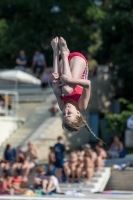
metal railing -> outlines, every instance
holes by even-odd
[[[3,103],[5,103],[3,108],[3,112],[4,116],[9,116],[9,115],[8,100],[10,96],[10,99],[13,95],[11,106],[12,104],[12,108],[13,114],[16,116],[14,117],[18,117],[18,106],[19,96],[18,92],[14,91],[10,91],[0,90],[0,94],[1,96],[5,96],[4,100],[5,102]]]

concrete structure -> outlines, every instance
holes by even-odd
[[[4,117],[0,117],[0,136],[1,134],[0,141],[0,145],[2,145],[5,140],[10,137],[10,136],[13,132],[17,130],[18,126],[18,118],[14,117],[8,117],[2,116]]]
[[[110,110],[111,100],[113,93],[114,90],[112,85],[111,84],[111,79],[113,75],[113,72],[109,67],[105,66],[99,66],[97,74],[97,76],[93,77],[89,77],[89,78],[91,81],[92,86],[91,91],[91,96],[89,104],[89,111],[93,111],[99,112],[103,111],[103,112],[108,110],[109,108]],[[46,91],[43,93],[40,88],[40,87],[36,85],[33,87],[34,86],[30,84],[26,84],[22,83],[23,84],[20,84],[16,91],[18,91],[20,97],[20,101],[28,101],[28,100],[33,102],[34,101],[43,101],[44,97],[43,95],[46,93],[48,94]],[[0,80],[0,89],[3,90],[12,90],[14,86],[13,82],[9,81]]]
[[[109,195],[101,194],[90,194],[85,197],[75,197],[60,195],[56,195],[48,197],[49,196],[37,197],[32,196],[34,197],[15,196],[0,196],[0,199],[3,200],[29,200],[33,199],[31,200],[43,200],[45,197],[45,200],[54,200],[52,199],[59,200],[70,200],[77,199],[77,198],[81,200],[86,200],[84,199],[93,200],[95,199],[100,200],[123,200],[128,199],[126,200],[131,200],[133,199],[133,195],[127,194],[128,195],[118,194]]]
[[[62,184],[64,183],[60,184],[60,186],[62,191],[80,189],[78,190],[82,190],[83,193],[86,194],[90,193],[103,192],[110,177],[110,168],[104,168],[98,173],[94,173],[94,175],[89,185],[82,184],[78,183],[73,183],[71,184],[72,183],[65,184],[67,183]]]
[[[111,107],[111,99],[114,93],[114,89],[112,84],[111,86],[111,80],[113,75],[113,71],[107,66],[99,66],[98,70],[97,75],[93,77],[89,77],[89,78],[91,81],[91,96],[90,101],[88,107],[89,111],[92,112],[104,112],[108,111]]]
[[[106,190],[118,190],[133,191],[133,168],[127,168],[129,169],[121,170],[113,170],[111,171],[111,175],[108,183],[106,187]]]
[[[41,90],[38,86],[34,86],[29,84],[20,84],[17,90],[19,94],[19,100],[20,104],[19,113],[20,116],[26,118],[26,122],[3,143],[4,148],[7,143],[11,143],[14,146],[16,146],[24,144],[30,140],[32,140],[32,135],[38,135],[38,140],[36,137],[36,144],[40,149],[41,153],[43,151],[45,155],[42,156],[41,160],[46,160],[46,157],[48,150],[46,150],[49,146],[54,144],[58,135],[64,135],[65,140],[71,147],[71,149],[80,148],[83,143],[87,143],[89,140],[89,134],[87,130],[83,127],[77,134],[71,133],[64,133],[61,127],[61,122],[60,117],[56,118],[50,119],[50,114],[48,110],[51,104],[51,100],[55,99],[51,89],[49,88],[43,92]],[[112,96],[112,92],[110,82],[112,73],[108,67],[104,66],[100,66],[98,70],[97,76],[91,78],[92,86],[91,97],[88,108],[83,114],[85,115],[88,122],[89,111],[94,112],[105,111],[110,108],[110,99]],[[13,86],[13,82],[5,82],[0,80],[0,88],[4,90],[5,89],[12,90]],[[3,148],[0,148],[0,152],[3,152]],[[36,104],[33,102],[37,102]],[[45,145],[45,150],[44,148]]]
[[[24,141],[28,139],[32,134],[46,119],[50,117],[50,113],[49,113],[48,109],[51,104],[51,101],[49,97],[50,102],[45,104],[45,103],[38,104],[36,103],[25,104],[23,105],[21,104],[19,108],[19,114],[20,116],[25,118],[25,123],[21,125],[20,126],[15,132],[12,132],[8,138],[4,141],[0,147],[0,157],[1,159],[3,155],[3,151],[7,143],[11,144],[12,146],[17,147],[18,145],[22,145]]]

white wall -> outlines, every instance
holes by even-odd
[[[12,117],[7,117],[3,116],[5,117],[0,117],[0,146],[10,135],[11,134],[18,128],[18,126],[17,119]]]

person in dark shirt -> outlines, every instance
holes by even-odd
[[[55,160],[56,173],[56,177],[57,177],[60,183],[62,180],[62,170],[64,162],[64,154],[66,149],[67,151],[67,149],[63,143],[63,139],[60,135],[57,139],[58,140],[57,144],[55,144],[54,148],[55,154],[55,158],[56,162]]]
[[[10,164],[13,164],[16,160],[16,154],[17,152],[15,148],[12,148],[10,144],[7,144],[6,148],[4,152],[4,159],[10,162]]]
[[[21,50],[17,58],[16,59],[17,68],[23,71],[27,70],[26,69],[27,61],[27,56],[25,55],[25,51]]]

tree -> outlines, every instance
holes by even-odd
[[[57,2],[54,0],[47,0],[45,1],[41,0],[35,1],[37,0],[5,0],[0,2],[0,18],[4,20],[7,24],[7,28],[4,33],[6,43],[2,47],[1,45],[0,58],[1,62],[0,67],[5,66],[7,67],[14,66],[15,57],[16,57],[20,49],[24,49],[29,59],[29,65],[31,64],[31,60],[34,52],[38,48],[46,54],[47,61],[49,66],[53,65],[52,64],[52,50],[50,44],[51,39],[55,36],[59,36],[62,35],[67,41],[69,47],[71,51],[78,51],[86,53],[91,45],[93,46],[93,50],[95,53],[95,47],[97,50],[100,46],[99,39],[100,41],[100,32],[98,24],[98,21],[103,18],[103,11],[98,7],[94,4],[93,0],[88,1],[88,0],[83,1],[79,0],[68,1],[64,3],[64,1],[60,0]]]
[[[117,131],[117,132],[120,136],[123,135],[123,134],[127,127],[126,128],[127,120],[133,113],[133,103],[132,103],[125,99],[122,98],[118,100],[125,105],[125,109],[119,114],[106,114],[106,117],[105,117],[107,120],[107,128],[109,131],[110,132]]]
[[[123,90],[121,94],[121,96],[123,96],[128,99],[133,100],[133,91],[132,87],[133,83],[133,35],[132,37],[133,29],[133,14],[132,9],[133,5],[133,1],[129,0],[107,0],[109,1],[104,1],[102,8],[106,14],[106,16],[103,21],[102,19],[101,25],[102,35],[102,50],[98,53],[101,55],[102,59],[104,58],[109,61],[112,62],[114,66],[117,70],[117,74],[116,79],[118,84],[119,79],[123,80]]]

